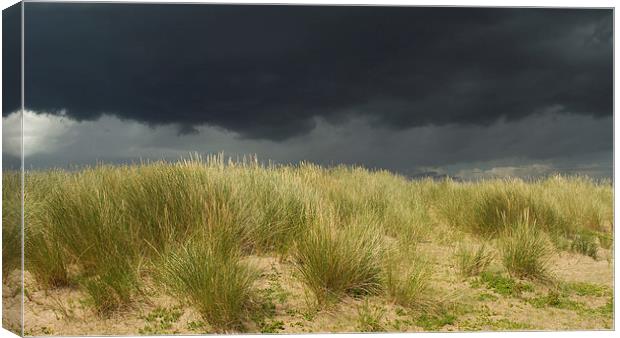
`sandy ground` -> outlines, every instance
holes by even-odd
[[[533,289],[518,297],[500,295],[493,290],[458,275],[454,266],[453,247],[428,244],[419,249],[433,259],[435,270],[432,284],[438,294],[449,295],[451,317],[437,324],[420,321],[420,314],[390,303],[385,298],[373,297],[363,300],[349,298],[328,308],[318,311],[296,276],[291,264],[272,257],[251,257],[247,260],[264,272],[256,286],[274,305],[275,311],[269,316],[247,321],[245,325],[248,332],[289,333],[318,332],[358,332],[364,329],[359,319],[362,306],[373,308],[380,314],[374,330],[398,332],[432,330],[448,331],[497,330],[542,330],[613,329],[613,313],[598,311],[610,301],[613,284],[613,264],[611,251],[601,251],[602,258],[598,260],[579,255],[562,252],[554,257],[551,266],[556,280],[566,282],[587,282],[609,290],[602,295],[570,295],[570,300],[584,305],[578,309],[549,306],[537,307],[532,305],[531,299],[545,295],[548,291],[547,286],[535,284]],[[146,296],[136,299],[131,307],[118,311],[108,318],[102,318],[96,315],[88,304],[86,295],[74,288],[44,290],[38,287],[27,271],[25,277],[25,335],[100,335],[171,334],[175,333],[196,334],[212,332],[190,305],[164,295],[155,287],[147,288]],[[19,274],[16,270],[3,286],[3,302],[5,309],[19,309]],[[177,313],[172,321],[163,323],[156,313]],[[13,320],[15,311],[5,311],[5,327]]]

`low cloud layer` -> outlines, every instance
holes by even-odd
[[[160,159],[173,160],[188,156],[190,152],[206,153],[223,152],[231,156],[255,154],[262,160],[272,160],[279,163],[294,163],[304,160],[326,165],[345,164],[362,165],[369,168],[385,168],[411,177],[448,175],[468,179],[513,176],[521,177],[546,175],[557,172],[569,174],[586,174],[597,177],[610,177],[612,173],[612,119],[560,114],[552,110],[517,121],[500,121],[486,127],[453,125],[417,127],[398,131],[374,126],[366,119],[355,119],[343,124],[333,124],[317,118],[313,132],[290,139],[285,143],[267,140],[252,140],[219,127],[202,126],[194,133],[180,136],[176,126],[150,126],[105,115],[95,121],[78,121],[68,117],[27,111],[24,115],[25,134],[24,147],[26,168],[67,167],[101,162],[122,163]],[[20,128],[16,113],[3,118],[4,129],[5,161],[19,154],[19,149],[6,146],[19,144],[19,133],[6,133]]]

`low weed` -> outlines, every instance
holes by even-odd
[[[482,293],[478,295],[477,300],[480,301],[495,301],[499,298],[498,297],[492,294],[488,293]]]
[[[453,325],[457,318],[454,314],[448,312],[444,312],[439,314],[434,315],[428,314],[423,314],[416,319],[415,324],[420,327],[427,331],[436,331],[442,328],[447,325]]]
[[[261,322],[259,326],[260,328],[260,332],[270,334],[277,333],[285,329],[285,326],[283,321],[277,320],[266,320],[262,322]]]
[[[205,328],[205,323],[202,321],[191,321],[187,323],[187,329],[194,332],[204,333],[208,333]]]
[[[570,299],[565,295],[555,290],[550,290],[546,295],[542,296],[535,297],[528,300],[528,302],[537,308],[542,308],[547,306],[556,308],[572,310],[577,311],[584,309],[584,305],[578,302],[574,301]]]
[[[562,283],[559,288],[564,292],[572,292],[580,296],[588,296],[601,297],[606,296],[612,293],[608,287],[602,285],[584,282],[571,282],[567,283]]]
[[[177,323],[183,313],[179,307],[167,308],[162,307],[158,307],[147,315],[141,318],[145,320],[146,324],[143,328],[139,330],[139,334],[149,335],[153,335],[169,333],[175,323]]]
[[[531,327],[528,323],[516,322],[505,318],[495,319],[490,318],[487,316],[481,316],[473,320],[469,320],[459,323],[459,328],[469,331],[493,330],[494,331],[518,331],[531,329]]]
[[[503,275],[499,273],[489,272],[484,272],[480,275],[479,282],[485,285],[489,289],[501,295],[506,296],[516,297],[520,296],[522,292],[529,291],[533,291],[533,286],[529,284],[520,282],[510,277]]]

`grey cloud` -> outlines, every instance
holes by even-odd
[[[26,3],[26,106],[31,110],[53,112],[64,109],[76,120],[95,120],[106,114],[154,125],[173,124],[181,134],[194,132],[202,125],[222,127],[244,138],[283,141],[312,132],[318,119],[336,123],[347,123],[348,119],[365,118],[375,126],[397,130],[415,127],[463,125],[489,126],[501,119],[518,120],[554,105],[562,105],[563,112],[608,118],[612,113],[612,11],[604,9],[547,9],[318,6],[160,5],[120,4]]]
[[[192,152],[210,153],[223,151],[230,155],[257,154],[260,159],[284,163],[293,163],[304,160],[326,165],[343,163],[361,165],[371,168],[383,168],[411,176],[418,176],[425,171],[434,171],[439,175],[467,175],[462,172],[478,168],[486,171],[499,168],[507,174],[512,166],[514,172],[524,174],[527,170],[516,170],[522,166],[544,166],[552,171],[593,173],[599,176],[611,176],[612,142],[612,119],[570,114],[562,114],[550,110],[518,121],[500,121],[487,127],[454,125],[417,127],[397,131],[372,125],[371,121],[361,118],[350,120],[346,123],[334,124],[317,118],[312,132],[291,139],[285,143],[267,140],[248,139],[220,127],[200,126],[195,133],[179,136],[174,126],[154,126],[121,120],[113,116],[104,116],[94,121],[79,121],[47,115],[30,113],[26,115],[27,130],[41,137],[28,139],[25,146],[26,167],[68,166],[82,164],[93,164],[97,161],[128,162],[144,159],[176,159]],[[37,129],[46,131],[36,134]]]

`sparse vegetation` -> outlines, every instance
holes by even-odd
[[[481,274],[479,281],[474,282],[474,286],[476,286],[480,283],[484,284],[487,288],[503,296],[510,296],[515,297],[520,296],[523,291],[532,291],[532,285],[518,281],[510,277],[494,272],[485,272]]]
[[[611,290],[604,286],[591,283],[583,282],[573,282],[569,283],[562,283],[559,288],[566,292],[572,292],[580,296],[589,296],[600,297],[612,294]]]
[[[403,262],[404,257],[392,258],[386,265],[385,271],[386,275],[385,282],[387,289],[388,296],[396,303],[405,307],[418,310],[433,312],[438,305],[438,299],[430,297],[430,278],[432,271],[430,265],[422,258],[408,255],[410,260]],[[396,260],[400,260],[400,264]]]
[[[385,312],[386,312],[384,308],[379,306],[371,305],[367,302],[365,302],[358,307],[358,328],[360,332],[380,332],[385,331],[384,320]]]
[[[143,318],[146,323],[144,327],[139,330],[139,334],[150,335],[154,335],[161,334],[170,333],[173,326],[179,319],[183,312],[178,308],[171,308],[157,307],[147,315],[143,317]]]
[[[436,330],[458,328],[523,329],[533,325],[510,319],[471,320],[466,313],[452,313],[444,304],[454,290],[471,290],[467,301],[491,305],[498,299],[516,306],[524,305],[541,311],[583,297],[610,297],[611,290],[596,284],[557,281],[550,260],[558,258],[557,252],[565,251],[601,259],[590,263],[604,264],[613,246],[612,184],[579,177],[553,177],[528,181],[514,179],[471,182],[412,180],[391,173],[344,166],[325,168],[306,163],[293,166],[260,165],[254,158],[236,162],[217,156],[171,163],[157,162],[137,165],[99,166],[72,170],[27,171],[25,189],[26,206],[25,268],[44,291],[67,289],[79,291],[91,311],[104,318],[114,314],[135,311],[135,303],[148,302],[152,294],[163,294],[187,302],[199,315],[190,322],[174,324],[175,329],[205,332],[277,332],[318,331],[313,325],[327,311],[338,311],[338,306],[348,307],[347,297],[363,302],[351,329],[377,331],[394,328]],[[19,174],[3,173],[3,276],[7,277],[20,266],[21,246]],[[144,333],[170,332],[171,318],[162,312],[158,319],[143,324]],[[594,307],[578,313],[604,319],[607,327],[612,313],[601,301]],[[277,273],[256,263],[256,259],[272,258],[282,267]],[[397,320],[386,319],[395,306],[404,317]],[[548,280],[559,285],[558,297],[548,291]],[[456,270],[469,279],[450,279]]]
[[[554,290],[551,290],[545,295],[533,298],[529,300],[532,305],[539,308],[547,306],[563,309],[575,310],[576,311],[584,309],[584,305],[571,299],[565,295],[558,292]]]
[[[456,319],[457,319],[455,315],[447,312],[443,312],[439,314],[423,314],[415,321],[416,325],[421,327],[428,331],[435,331],[442,328],[447,325],[453,325]]]
[[[495,301],[499,298],[498,297],[492,294],[488,293],[482,293],[478,295],[477,300],[482,301]]]

